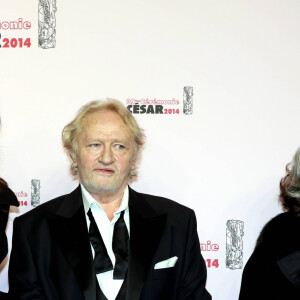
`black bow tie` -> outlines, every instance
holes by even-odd
[[[124,279],[126,275],[128,267],[129,253],[129,237],[126,225],[124,219],[124,209],[119,218],[115,224],[114,229],[112,247],[116,260],[116,262],[113,274],[113,279]],[[90,208],[87,214],[89,218],[90,222],[89,233],[90,241],[94,249],[95,253],[94,261],[96,274],[106,272],[114,269],[111,261],[108,255],[107,250],[104,243],[101,235]]]

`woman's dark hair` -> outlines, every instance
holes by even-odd
[[[8,184],[7,183],[4,179],[0,178],[0,192],[7,189],[8,188]]]

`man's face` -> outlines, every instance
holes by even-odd
[[[80,181],[84,186],[92,195],[107,192],[118,192],[125,188],[127,184],[129,171],[132,167],[135,157],[135,148],[133,136],[120,117],[117,113],[106,110],[92,113],[85,117],[82,123],[82,130],[77,137],[77,153],[73,153],[73,156],[78,165],[78,172]]]

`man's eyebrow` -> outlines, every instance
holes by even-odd
[[[122,139],[114,139],[113,138],[112,143],[116,143],[129,144],[130,142],[131,141],[126,141]]]
[[[116,143],[116,142],[118,143],[129,144],[130,142],[131,141],[126,139],[128,138],[124,138],[120,137],[122,138],[113,138],[109,140],[112,143]],[[104,139],[97,137],[93,138],[95,137],[87,137],[86,135],[85,140],[87,142],[103,142]]]

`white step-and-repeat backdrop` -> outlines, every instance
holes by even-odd
[[[68,174],[69,162],[61,144],[61,129],[72,119],[79,108],[88,101],[110,97],[121,100],[132,112],[146,133],[147,141],[140,167],[139,180],[132,185],[136,190],[170,198],[196,210],[201,248],[208,267],[207,288],[215,300],[237,300],[243,268],[251,253],[260,230],[267,221],[281,211],[278,201],[279,181],[284,174],[285,166],[299,145],[300,111],[300,61],[299,57],[300,37],[300,2],[291,0],[223,0],[205,1],[201,0],[129,1],[14,0],[8,1],[1,0],[0,19],[0,111],[1,121],[0,144],[0,174],[15,192],[20,202],[20,207],[11,210],[7,231],[7,237],[11,240],[13,218],[54,197],[70,192],[77,185]],[[0,290],[7,291],[8,258],[0,267]]]

